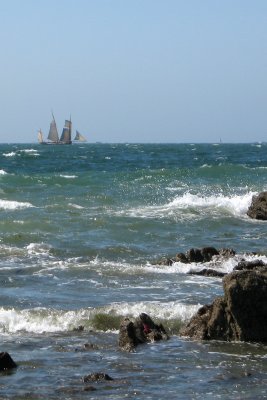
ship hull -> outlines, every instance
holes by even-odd
[[[71,142],[40,142],[41,145],[70,145],[73,143]]]

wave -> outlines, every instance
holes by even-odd
[[[34,207],[31,203],[27,202],[21,202],[5,200],[0,200],[0,209],[9,210],[25,209],[26,208]]]
[[[34,259],[35,270],[34,274],[39,275],[46,275],[51,273],[51,271],[69,270],[86,270],[90,269],[91,272],[95,271],[98,275],[103,273],[107,274],[111,273],[114,277],[116,276],[121,277],[125,276],[129,277],[134,276],[145,277],[150,276],[144,280],[149,283],[144,284],[143,288],[151,288],[161,286],[164,282],[160,280],[161,284],[158,283],[157,279],[159,275],[164,275],[167,282],[172,280],[171,275],[175,275],[179,274],[191,276],[195,279],[195,275],[187,275],[199,272],[204,269],[211,269],[226,274],[232,272],[239,262],[246,261],[262,260],[267,265],[267,256],[263,254],[257,254],[239,253],[232,257],[228,258],[219,256],[214,256],[211,261],[207,262],[199,263],[194,262],[190,263],[175,262],[171,265],[163,265],[156,262],[147,262],[143,264],[133,263],[128,263],[125,261],[115,261],[107,260],[98,256],[89,259],[88,257],[77,257],[64,259],[56,257],[52,247],[43,243],[38,244],[32,243],[24,250],[13,248],[7,248],[7,254],[13,253],[17,256],[18,252],[23,257],[27,256]],[[212,278],[196,276],[197,280],[203,279],[206,284],[212,282]],[[42,261],[40,265],[36,265],[36,255],[40,261]],[[0,251],[4,253],[5,249],[0,247]],[[170,275],[168,279],[166,275]]]
[[[197,213],[200,219],[203,214],[217,215],[222,216],[222,214],[231,215],[237,217],[245,217],[253,196],[257,192],[250,192],[243,195],[237,195],[227,196],[220,194],[205,196],[188,192],[182,195],[176,196],[171,202],[158,206],[147,206],[139,207],[134,209],[122,210],[115,212],[115,214],[139,218],[172,218],[178,216],[181,218],[190,218],[190,215],[195,218]]]
[[[136,317],[142,312],[149,314],[155,321],[159,321],[167,326],[171,329],[175,326],[180,326],[190,319],[196,311],[200,308],[201,304],[193,305],[186,305],[179,302],[170,302],[166,303],[158,302],[141,302],[137,303],[115,303],[104,307],[75,310],[58,310],[39,307],[31,309],[18,310],[14,308],[0,308],[0,334],[24,332],[40,334],[44,333],[65,332],[73,331],[82,325],[85,330],[104,331],[118,331],[122,319],[126,316],[132,318]]]
[[[77,209],[84,209],[85,207],[72,203],[68,203],[69,206],[74,208]]]
[[[3,156],[6,157],[12,157],[16,156],[16,152],[10,152],[8,153],[3,153]]]
[[[66,175],[60,174],[60,177],[68,179],[74,179],[78,177],[77,175]]]
[[[36,149],[19,149],[21,150],[13,151],[12,151],[8,153],[3,153],[3,156],[6,157],[12,157],[24,155],[35,156],[40,156],[40,155]]]
[[[19,150],[19,152],[24,153],[22,152],[27,153],[38,154],[38,151],[35,149],[21,149],[23,150]]]
[[[187,193],[180,197],[176,197],[170,204],[169,202],[169,207],[174,208],[194,208],[205,209],[209,208],[227,210],[231,214],[240,216],[246,214],[248,208],[251,202],[254,192],[251,192],[244,195],[235,195],[231,196],[215,195],[208,196],[208,197],[196,195],[189,193]]]

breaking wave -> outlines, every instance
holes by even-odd
[[[118,331],[121,320],[125,317],[137,317],[141,312],[145,312],[150,315],[153,319],[160,321],[171,328],[182,325],[198,310],[201,305],[187,305],[177,302],[166,303],[156,302],[142,302],[138,303],[116,303],[104,307],[75,310],[60,310],[43,308],[39,307],[31,309],[18,310],[14,308],[0,308],[0,333],[10,333],[27,332],[40,334],[43,333],[64,332],[73,331],[82,325],[85,330],[104,331]]]
[[[143,218],[154,218],[156,217],[161,218],[172,217],[177,214],[182,215],[186,214],[188,218],[192,214],[200,214],[204,212],[206,216],[208,214],[221,216],[222,214],[231,215],[237,217],[245,217],[248,208],[251,203],[252,198],[255,192],[250,192],[242,195],[225,196],[220,194],[217,195],[205,196],[188,193],[184,193],[182,196],[178,196],[168,203],[158,206],[145,206],[134,209],[122,210],[115,213],[128,216]]]

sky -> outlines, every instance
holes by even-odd
[[[1,112],[0,143],[37,143],[37,132],[40,127],[46,137],[53,112],[60,132],[66,119],[71,115],[73,127],[87,137],[88,142],[133,143],[141,142],[156,143],[246,142],[267,141],[267,0],[52,0],[0,0],[0,108]]]

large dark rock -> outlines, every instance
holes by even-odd
[[[253,196],[251,205],[250,206],[247,212],[247,215],[251,218],[261,220],[267,220],[267,191],[263,192],[262,192],[258,195]]]
[[[141,313],[133,322],[129,318],[125,318],[120,324],[119,339],[119,347],[120,349],[128,352],[133,351],[138,344],[146,343],[151,342],[162,340],[167,340],[168,336],[162,324],[158,325],[145,313]]]
[[[191,337],[200,340],[248,341],[257,342],[267,342],[267,272],[245,270],[238,272],[234,272],[225,276],[223,280],[224,286],[224,297],[217,297],[213,303],[214,304],[202,306],[181,332],[182,335]]]
[[[0,371],[6,370],[14,368],[18,367],[17,366],[17,365],[14,361],[9,354],[10,353],[4,352],[0,352]]]

